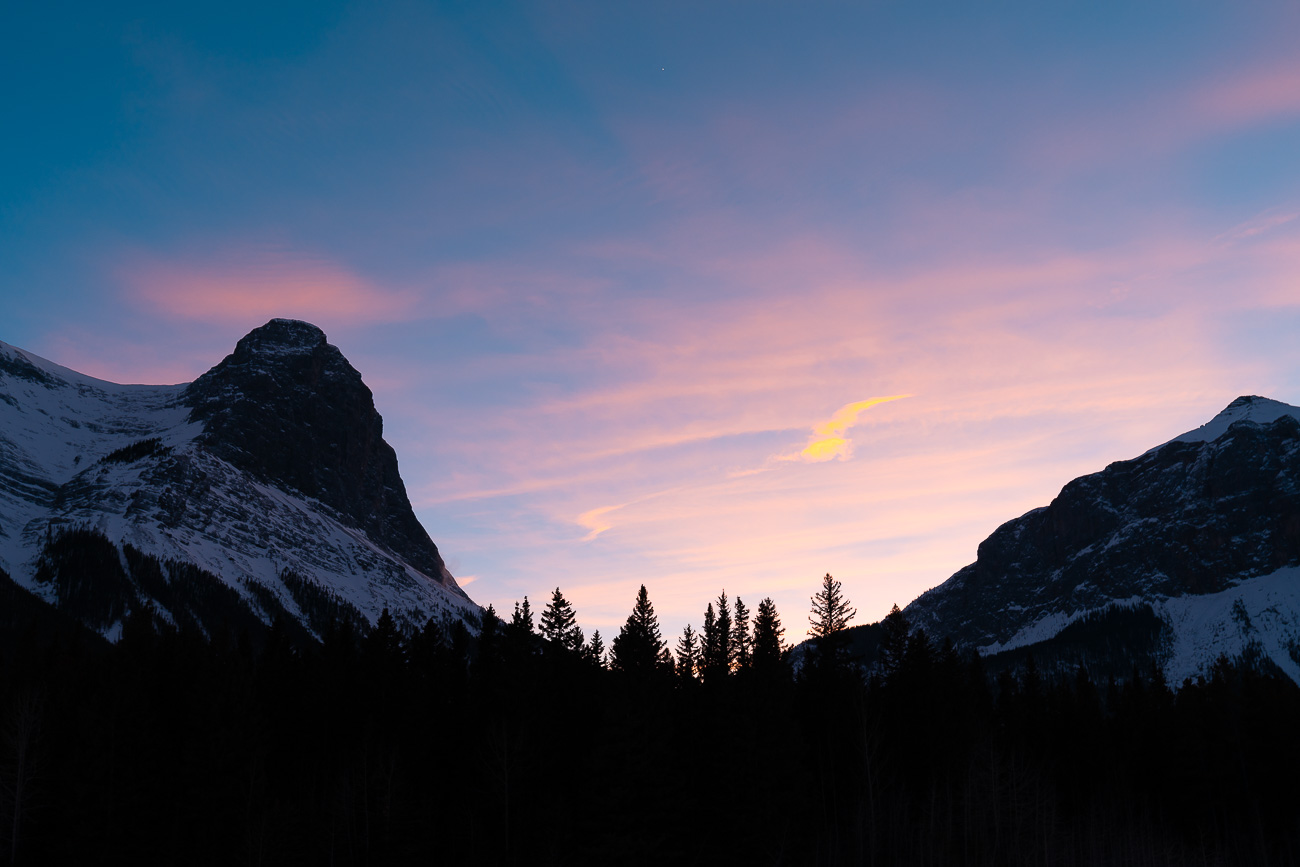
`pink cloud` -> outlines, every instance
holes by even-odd
[[[1060,168],[1164,155],[1212,137],[1300,116],[1300,63],[1289,61],[1266,63],[1246,70],[1221,73],[1170,90],[1138,92],[1129,99],[1106,105],[1104,111],[1070,116],[1029,135],[1025,144],[1035,163]]]
[[[248,322],[278,317],[300,318],[315,321],[376,322],[397,321],[411,314],[420,300],[414,292],[379,287],[326,258],[272,248],[256,248],[237,251],[216,259],[189,261],[139,256],[131,258],[117,270],[130,298],[137,304],[166,317],[222,323]]]
[[[1194,94],[1189,102],[1192,110],[1209,123],[1234,127],[1249,125],[1300,115],[1300,64],[1290,62],[1253,69],[1223,81],[1208,84]]]

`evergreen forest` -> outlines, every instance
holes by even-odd
[[[339,616],[316,642],[279,621],[269,629],[205,632],[194,618],[173,627],[147,606],[132,610],[115,645],[43,608],[39,613],[6,581],[0,647],[0,861],[12,864],[499,865],[1280,865],[1300,863],[1300,690],[1287,678],[1249,662],[1222,660],[1206,677],[1171,688],[1156,669],[1096,680],[1085,667],[1048,678],[1029,656],[991,676],[980,658],[932,641],[895,610],[878,626],[879,646],[865,669],[845,636],[852,610],[828,575],[810,611],[814,640],[793,652],[783,645],[782,617],[768,599],[753,610],[723,594],[707,603],[700,632],[690,627],[669,647],[643,586],[619,635],[585,637],[558,587],[538,618],[527,599],[504,619],[489,609],[476,635],[459,623],[403,631],[387,613],[372,627]]]

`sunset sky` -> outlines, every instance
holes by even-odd
[[[371,386],[417,513],[472,599],[507,612],[526,593],[539,609],[558,584],[586,628],[612,638],[644,582],[670,641],[724,589],[751,606],[772,595],[792,639],[802,638],[822,574],[834,574],[867,623],[973,562],[978,543],[1001,523],[1049,501],[1069,479],[1142,452],[1206,421],[1241,393],[1300,402],[1300,9],[1293,3],[924,2],[312,3],[260,4],[7,3],[1,12],[0,340],[113,382],[188,382],[221,359],[245,332],[279,315],[319,324]]]

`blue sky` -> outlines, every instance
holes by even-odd
[[[867,620],[947,578],[998,524],[1050,499],[1065,482],[1197,426],[1243,392],[1300,403],[1300,363],[1294,338],[1300,304],[1300,62],[1294,55],[1300,12],[1288,4],[724,3],[416,3],[239,5],[12,4],[0,13],[5,134],[0,142],[0,339],[112,381],[188,381],[219,360],[242,334],[275,315],[309,319],[324,328],[371,384],[419,515],[474,599],[501,607],[563,587],[587,629],[616,630],[643,581],[673,634],[724,589],[752,604],[771,594],[797,638],[822,573],[834,573]],[[842,407],[896,394],[833,430],[835,445],[813,448]]]

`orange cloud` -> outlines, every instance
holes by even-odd
[[[225,322],[284,317],[374,322],[398,320],[411,314],[417,302],[416,294],[380,288],[328,259],[273,249],[238,252],[216,262],[191,262],[137,258],[119,269],[119,276],[134,301],[174,318]]]

